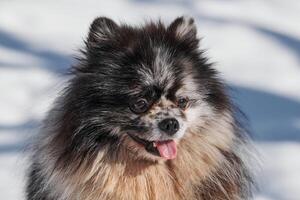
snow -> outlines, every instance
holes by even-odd
[[[256,146],[261,155],[262,169],[258,172],[259,188],[255,196],[255,200],[298,200],[300,195],[300,59],[300,0],[270,0],[266,1],[256,0],[247,1],[243,0],[139,0],[105,1],[93,0],[87,1],[73,0],[47,1],[29,0],[25,1],[9,0],[1,0],[0,5],[0,164],[0,199],[24,200],[24,189],[26,162],[22,151],[32,135],[36,133],[39,125],[50,105],[67,79],[65,72],[73,61],[72,56],[76,54],[76,50],[83,45],[82,40],[86,36],[89,24],[97,16],[102,15],[110,17],[117,21],[125,21],[129,23],[137,24],[152,18],[157,19],[161,17],[165,22],[169,22],[177,16],[182,15],[189,15],[194,17],[198,26],[199,35],[203,38],[201,47],[208,49],[206,53],[216,65],[224,78],[230,85],[234,99],[248,116]]]

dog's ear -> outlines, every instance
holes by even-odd
[[[170,25],[169,24],[168,30],[173,33],[174,33],[177,38],[185,40],[195,40],[196,38],[197,33],[197,29],[193,18],[185,16],[184,16],[176,18]]]
[[[90,31],[88,37],[88,43],[92,43],[104,41],[111,39],[116,33],[119,28],[117,24],[112,20],[108,18],[104,17],[97,17],[93,22],[90,27]]]

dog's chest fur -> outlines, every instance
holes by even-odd
[[[189,177],[188,176],[185,182],[182,178],[175,175],[174,169],[170,169],[168,165],[161,164],[148,166],[150,165],[145,163],[138,167],[132,168],[129,166],[122,168],[114,169],[110,168],[104,176],[97,178],[102,180],[97,181],[99,185],[99,191],[95,190],[93,192],[88,189],[82,194],[87,195],[94,194],[92,199],[138,199],[142,200],[157,199],[167,199],[165,200],[172,199],[192,199],[191,190],[188,194]]]
[[[221,155],[218,151],[210,150],[206,149],[207,154],[202,152],[199,146],[199,140],[188,139],[181,141],[181,146],[185,148],[179,149],[179,154],[175,160],[159,163],[131,160],[115,160],[111,161],[104,159],[102,154],[98,155],[90,169],[87,171],[86,167],[79,169],[76,174],[68,179],[70,184],[68,188],[72,188],[69,194],[65,194],[72,199],[83,199],[88,200],[109,199],[132,200],[130,199],[149,200],[184,200],[203,199],[199,193],[201,189],[201,183],[207,175],[208,178],[213,170],[212,166],[217,166]],[[122,152],[126,154],[129,152]]]
[[[171,162],[152,164],[154,163],[139,163],[139,165],[135,165],[132,163],[126,163],[124,166],[122,163],[108,164],[102,164],[101,168],[97,169],[83,186],[77,185],[83,188],[79,198],[80,199],[121,199],[128,200],[132,199],[147,200],[157,200],[164,199],[169,200],[194,199],[193,186],[197,180],[199,184],[200,179],[193,177],[195,172],[191,170],[187,170],[186,166],[177,166],[172,160]]]

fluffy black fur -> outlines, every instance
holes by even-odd
[[[69,199],[61,195],[64,191],[55,191],[51,177],[62,171],[66,174],[62,178],[75,173],[77,169],[87,162],[91,165],[99,152],[106,148],[110,157],[118,157],[118,149],[122,141],[119,134],[125,131],[148,132],[150,127],[142,126],[139,122],[139,117],[132,118],[133,114],[128,105],[137,98],[142,97],[154,105],[164,94],[171,101],[176,101],[176,91],[183,86],[186,68],[191,66],[191,74],[198,86],[198,90],[204,97],[203,101],[207,102],[215,113],[221,113],[225,111],[233,113],[233,107],[226,94],[224,86],[217,73],[199,49],[199,41],[196,36],[196,29],[192,26],[193,20],[185,22],[185,18],[177,18],[168,28],[160,22],[151,22],[142,27],[134,27],[123,24],[119,25],[107,18],[103,17],[96,19],[91,26],[85,49],[81,50],[82,54],[77,64],[72,70],[73,76],[63,94],[57,101],[44,123],[43,133],[38,138],[34,148],[27,186],[27,200],[40,200]],[[168,69],[175,78],[174,83],[167,92],[164,88],[168,85],[168,80],[163,80],[156,84],[149,85],[147,81],[141,77],[141,71],[154,70],[154,62],[158,51],[166,51],[165,62],[172,63]],[[251,194],[252,183],[250,173],[242,167],[240,185],[239,198],[247,199]],[[218,189],[208,181],[203,181],[206,186],[207,193],[199,192],[199,199],[213,199],[208,196],[215,196],[209,192],[218,193]],[[224,151],[225,156],[243,165],[242,161],[234,155]],[[184,23],[188,23],[187,28],[183,34],[178,33],[177,28]],[[235,133],[238,138],[242,138],[240,129],[238,126]]]

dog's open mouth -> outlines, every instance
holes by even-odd
[[[146,150],[148,152],[154,155],[159,156],[166,159],[173,159],[176,157],[177,153],[177,146],[174,140],[155,141],[151,141],[145,140],[131,134],[128,134],[134,141],[143,146]]]

